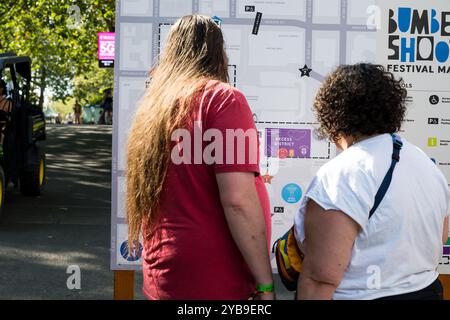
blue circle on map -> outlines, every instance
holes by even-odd
[[[296,203],[301,200],[302,194],[302,190],[300,186],[294,183],[290,183],[283,187],[281,194],[282,197],[284,201],[291,204]]]
[[[120,252],[123,258],[128,261],[130,262],[134,262],[139,260],[140,259],[142,255],[143,247],[141,243],[139,241],[138,248],[133,250],[133,252],[129,252],[128,245],[128,241],[124,241],[121,245],[120,248]]]

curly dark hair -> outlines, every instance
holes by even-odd
[[[325,79],[315,98],[314,107],[320,126],[318,133],[323,138],[327,138],[334,142],[338,141],[341,137],[346,136],[356,137],[362,135],[370,135],[388,133],[394,133],[399,131],[406,112],[405,103],[407,92],[403,87],[403,80],[394,78],[393,74],[386,71],[383,66],[366,63],[339,66],[336,70]]]

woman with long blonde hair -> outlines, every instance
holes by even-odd
[[[150,299],[247,299],[252,296],[262,299],[274,298],[272,276],[268,251],[268,242],[270,238],[270,215],[268,199],[259,173],[258,146],[252,148],[252,142],[257,141],[257,133],[249,107],[243,94],[228,84],[228,63],[221,29],[211,18],[198,15],[182,17],[172,28],[158,64],[152,71],[152,79],[146,94],[137,111],[131,130],[128,144],[127,195],[127,216],[129,227],[129,244],[135,244],[142,232],[144,244],[143,260],[144,294]],[[215,149],[205,158],[214,143]],[[243,139],[239,139],[239,133],[245,133]]]

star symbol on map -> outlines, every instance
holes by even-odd
[[[306,77],[310,77],[310,72],[313,70],[311,69],[305,64],[304,67],[299,69],[300,72],[301,70],[301,77],[308,76]]]
[[[273,179],[273,176],[272,176],[267,173],[266,174],[262,176],[263,182],[266,183],[271,184],[271,180]]]

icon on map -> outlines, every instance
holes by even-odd
[[[436,95],[431,95],[429,98],[429,102],[433,105],[435,105],[439,103],[439,97]]]

